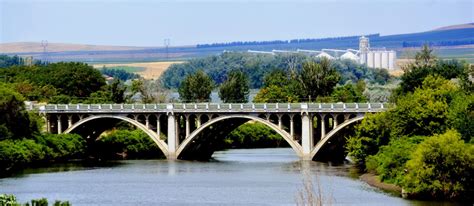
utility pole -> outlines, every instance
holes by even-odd
[[[166,58],[168,61],[169,57],[169,50],[170,40],[171,39],[168,38],[164,39],[164,43],[166,55]]]
[[[47,40],[43,40],[41,41],[41,45],[43,48],[43,56],[42,58],[45,63],[49,62],[48,61],[47,52],[48,41]]]

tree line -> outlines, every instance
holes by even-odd
[[[416,54],[416,62],[404,67],[405,71],[401,78],[402,82],[392,95],[391,100],[396,106],[383,113],[368,115],[356,128],[355,135],[347,138],[347,149],[351,158],[359,165],[361,170],[377,174],[381,181],[394,184],[403,188],[404,195],[412,198],[472,201],[474,177],[474,141],[473,137],[474,125],[474,83],[468,78],[474,74],[474,70],[464,63],[451,60],[443,61],[436,58],[429,47],[425,45],[422,51]]]
[[[175,89],[180,87],[181,83],[188,74],[193,74],[200,70],[209,75],[214,82],[219,85],[223,83],[229,73],[234,70],[240,70],[248,76],[250,83],[250,88],[254,89],[258,89],[262,87],[265,74],[269,73],[276,70],[288,70],[301,71],[303,63],[308,62],[317,62],[321,59],[303,54],[281,54],[275,55],[253,54],[237,52],[225,52],[223,54],[196,59],[192,59],[185,63],[172,65],[160,76],[160,83],[164,88]],[[367,67],[350,60],[335,60],[330,62],[334,68],[340,73],[341,77],[338,83],[344,84],[348,81],[356,82],[362,79],[371,83],[386,84],[391,78],[386,69],[375,69]]]
[[[284,40],[262,41],[239,41],[224,43],[201,44],[196,45],[197,48],[204,48],[219,47],[240,46],[255,46],[262,45],[283,44],[301,43],[318,42],[324,41],[339,40],[354,40],[358,41],[358,39],[362,36],[342,36],[344,37],[340,37],[318,38],[312,38],[300,39]],[[371,34],[365,36],[367,37],[378,37],[381,35],[377,33],[378,34]]]

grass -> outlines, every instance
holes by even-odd
[[[175,64],[182,63],[182,61],[161,61],[159,62],[137,62],[125,63],[121,63],[103,64],[105,63],[97,64],[93,64],[94,69],[95,68],[101,68],[104,66],[108,68],[119,69],[123,69],[126,71],[139,74],[141,76],[146,79],[158,79],[160,76],[170,65]]]
[[[123,70],[127,72],[134,73],[141,72],[145,70],[147,68],[143,67],[126,66],[110,66],[112,67],[107,67],[105,68],[112,69]]]

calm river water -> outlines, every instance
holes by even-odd
[[[310,174],[315,185],[319,182],[325,197],[331,197],[333,205],[423,205],[427,202],[412,202],[383,192],[369,186],[352,175],[350,165],[335,165],[306,161],[300,161],[290,148],[281,149],[245,149],[221,151],[214,154],[215,161],[207,162],[152,160],[137,160],[121,161],[111,164],[99,166],[87,166],[75,164],[62,165],[41,169],[31,169],[15,176],[0,179],[0,193],[15,194],[21,203],[31,199],[46,197],[51,201],[56,199],[63,200],[68,200],[74,205],[254,205],[295,205],[298,191],[302,189],[304,174]]]

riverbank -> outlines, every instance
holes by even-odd
[[[364,173],[366,174],[363,174],[359,177],[360,179],[361,180],[373,187],[375,187],[387,192],[397,195],[401,197],[402,192],[402,188],[396,185],[382,182],[379,179],[375,174],[368,173]]]

